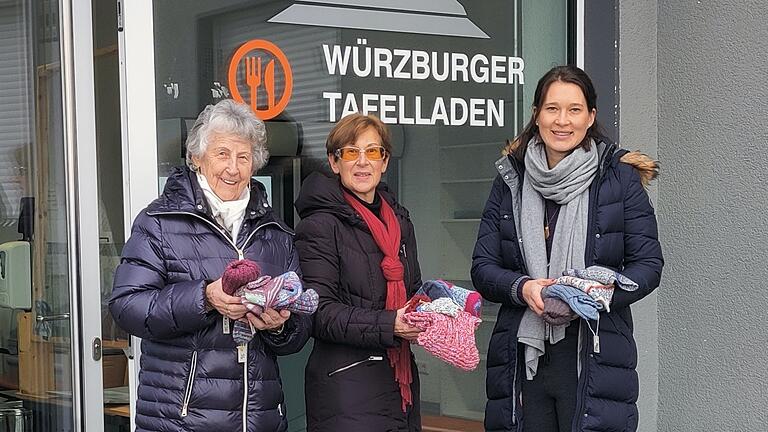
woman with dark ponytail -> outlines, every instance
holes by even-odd
[[[659,285],[663,261],[654,210],[644,188],[658,173],[657,163],[642,153],[625,151],[605,138],[596,119],[596,94],[588,74],[574,66],[557,66],[540,78],[534,96],[531,119],[518,137],[508,143],[504,156],[495,163],[498,174],[484,210],[474,252],[471,275],[475,288],[488,300],[502,304],[488,353],[486,431],[556,432],[606,430],[636,431],[637,425],[638,380],[636,370],[637,350],[633,337],[630,305],[652,292]],[[578,276],[578,283],[560,276]]]

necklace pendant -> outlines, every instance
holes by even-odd
[[[548,239],[550,235],[549,227],[550,226],[546,225],[544,227],[544,235],[546,241]]]

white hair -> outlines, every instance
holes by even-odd
[[[266,128],[264,122],[255,115],[249,106],[230,99],[224,99],[214,105],[207,105],[199,115],[190,131],[186,141],[186,162],[189,168],[196,172],[199,168],[193,161],[193,157],[201,158],[205,153],[211,134],[216,133],[236,136],[250,142],[253,158],[253,171],[255,172],[265,166],[269,158],[269,154],[266,144]]]

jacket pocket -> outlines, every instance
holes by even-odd
[[[511,270],[520,271],[523,267],[523,259],[521,249],[522,245],[515,226],[514,217],[513,213],[505,212],[500,216],[499,225],[499,240],[501,244],[502,259],[504,267]]]
[[[188,413],[188,408],[194,382],[196,370],[197,362],[197,352],[193,350],[189,374],[184,394],[182,401],[181,413],[181,417],[186,417]]]
[[[406,242],[402,242],[400,250],[400,254],[403,258],[404,266],[404,282],[406,289],[406,295],[409,295],[410,290],[412,287],[412,282],[410,268],[406,248]]]
[[[331,377],[336,374],[356,367],[367,363],[383,361],[384,357],[381,355],[372,355],[364,359],[360,360],[346,365],[338,368],[328,373],[328,377]]]

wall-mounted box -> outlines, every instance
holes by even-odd
[[[31,274],[30,243],[23,241],[13,241],[0,244],[0,306],[8,307],[18,309],[31,309]]]

